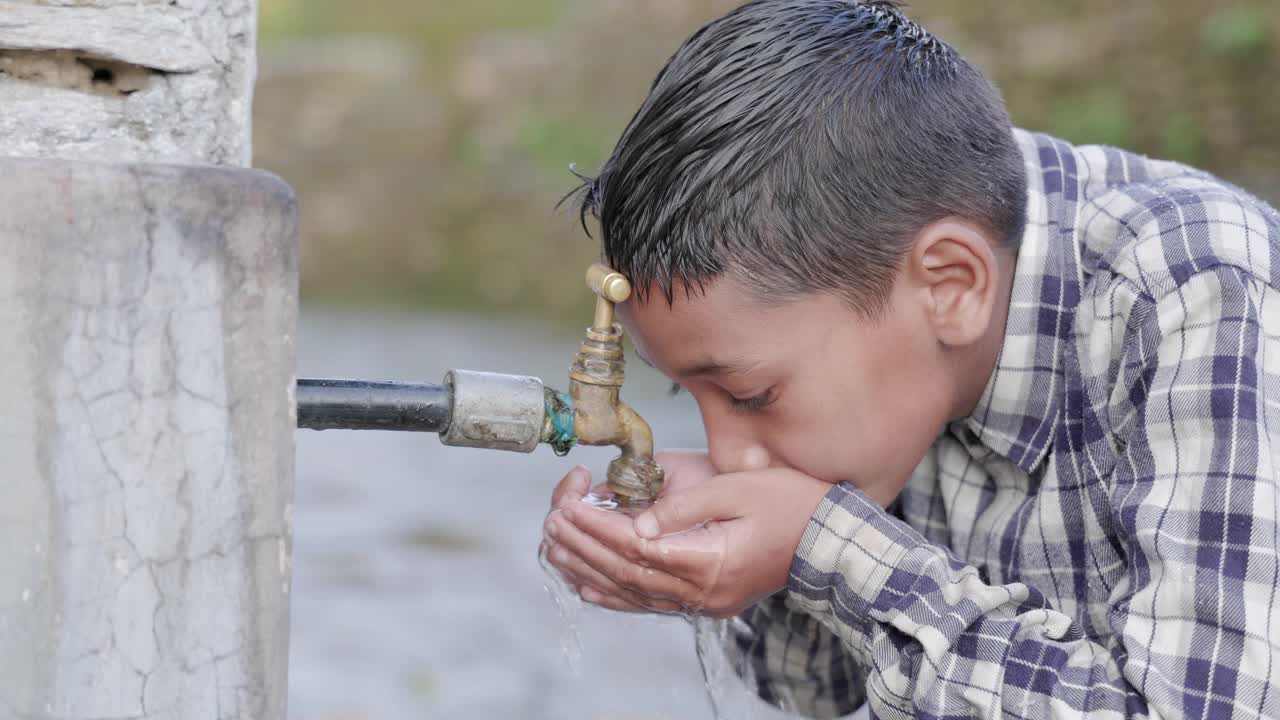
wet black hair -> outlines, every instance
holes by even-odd
[[[956,215],[981,224],[1014,251],[1025,221],[1025,174],[1002,97],[989,79],[954,50],[906,16],[898,3],[885,0],[755,0],[702,27],[683,44],[657,76],[648,95],[596,177],[582,177],[580,212],[599,219],[605,261],[628,276],[641,294],[656,289],[671,303],[677,282],[693,293],[723,273],[731,273],[763,299],[781,301],[814,292],[834,292],[863,314],[875,317],[881,310],[914,234],[934,220]]]

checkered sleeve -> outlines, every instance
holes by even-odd
[[[813,718],[835,718],[853,713],[864,701],[862,673],[839,639],[813,616],[790,606],[787,593],[779,593],[749,608],[736,619],[726,642],[727,654],[739,675],[754,682],[759,696],[772,705]]]
[[[1127,564],[1126,580],[1113,588],[1104,617],[1112,632],[1104,644],[1092,641],[1072,618],[1052,606],[1040,590],[1024,583],[987,584],[976,569],[885,512],[850,485],[834,486],[812,517],[794,561],[789,589],[794,603],[832,629],[859,664],[868,669],[866,693],[875,716],[895,718],[1097,716],[1254,718],[1280,716],[1280,620],[1276,594],[1280,570],[1275,467],[1268,429],[1280,416],[1265,386],[1276,382],[1277,349],[1268,347],[1280,333],[1280,303],[1273,290],[1233,266],[1219,265],[1186,276],[1157,298],[1134,288],[1132,308],[1115,319],[1118,352],[1106,396],[1115,415],[1092,447],[1103,490],[1094,500]]]

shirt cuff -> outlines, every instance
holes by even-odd
[[[793,560],[787,588],[798,604],[812,612],[834,614],[838,620],[859,625],[867,622],[868,610],[872,608],[908,553],[925,541],[918,533],[890,515],[856,488],[846,483],[834,486],[820,502],[809,522]]]

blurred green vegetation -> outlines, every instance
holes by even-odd
[[[591,303],[580,277],[597,250],[559,200],[576,185],[568,165],[593,174],[642,98],[655,72],[689,32],[738,3],[726,0],[417,0],[262,0],[261,75],[255,109],[257,164],[284,176],[299,191],[303,221],[303,293],[308,301],[446,307],[548,316],[578,323],[589,318]],[[909,12],[992,74],[1004,91],[1016,123],[1076,141],[1109,143],[1205,167],[1275,202],[1280,194],[1280,2],[1249,0],[1211,4],[1196,0],[1024,0],[1016,4],[1001,0],[914,0]]]

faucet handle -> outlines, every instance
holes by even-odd
[[[593,329],[602,332],[611,332],[613,325],[613,304],[626,301],[631,296],[632,288],[630,281],[622,274],[597,261],[588,268],[586,275],[587,284],[597,296],[596,308]]]
[[[602,263],[597,262],[592,264],[587,270],[586,279],[587,284],[594,292],[612,303],[618,303],[626,301],[631,295],[631,284],[625,276]]]

